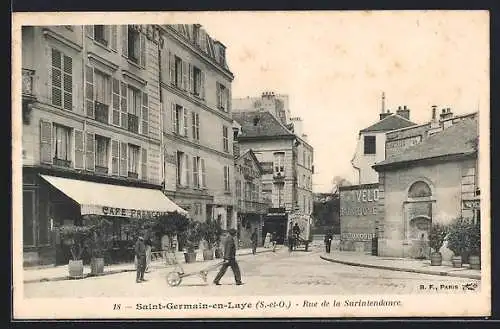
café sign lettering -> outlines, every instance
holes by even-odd
[[[342,191],[340,198],[341,205],[340,210],[340,216],[355,216],[355,217],[377,215],[377,203],[379,199],[379,189],[360,189],[358,190]]]
[[[167,212],[152,211],[148,211],[135,209],[119,208],[103,206],[102,209],[102,214],[108,216],[124,217],[131,218],[149,218],[156,217],[167,214]]]

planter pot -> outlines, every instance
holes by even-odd
[[[91,264],[91,275],[96,276],[102,275],[104,272],[104,258],[98,257],[100,258],[92,258],[91,261],[90,266]]]
[[[481,269],[480,262],[480,257],[478,256],[469,256],[469,268],[472,269],[480,270]]]
[[[214,258],[214,250],[212,249],[207,249],[203,250],[203,259],[206,260],[213,260]]]
[[[83,273],[84,269],[83,260],[79,260],[73,261],[75,260],[70,260],[68,266],[69,273],[69,277],[75,279],[80,279],[84,277]]]
[[[455,268],[461,268],[462,266],[462,257],[460,256],[453,256],[451,262],[452,260],[452,266]]]
[[[435,253],[431,253],[430,258],[431,262],[431,266],[441,266],[442,264],[442,254],[438,252],[433,252]]]
[[[185,252],[184,254],[186,264],[187,263],[192,263],[196,262],[196,252]]]
[[[215,251],[215,258],[218,259],[222,258],[223,254],[222,256],[222,250],[220,248],[216,248]]]

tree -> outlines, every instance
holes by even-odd
[[[349,186],[353,184],[345,178],[339,176],[335,176],[332,180],[332,185],[331,194],[334,195],[338,195],[340,187],[345,186]]]

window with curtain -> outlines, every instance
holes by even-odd
[[[139,146],[129,144],[128,151],[129,158],[128,156],[129,163],[128,166],[128,171],[132,173],[138,173],[139,161],[139,153],[140,149]]]
[[[107,168],[108,166],[108,159],[109,159],[108,155],[109,139],[105,137],[96,135],[95,137],[96,147],[96,166]]]
[[[67,127],[55,124],[53,126],[53,158],[69,161],[71,160],[71,129]]]
[[[100,103],[108,105],[110,104],[110,99],[111,89],[109,76],[99,71],[95,70],[94,72],[95,84],[95,100],[99,102]]]
[[[129,113],[133,114],[139,117],[141,106],[141,92],[133,87],[129,87],[128,90],[127,97],[128,95],[128,107]]]

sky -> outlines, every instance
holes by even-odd
[[[436,12],[353,12],[315,12],[289,13],[277,12],[255,13],[221,13],[197,17],[209,34],[226,45],[227,61],[235,77],[232,86],[232,97],[259,96],[264,90],[289,95],[292,116],[302,116],[304,131],[314,149],[315,174],[313,188],[315,192],[330,191],[333,176],[341,176],[355,183],[354,171],[350,162],[354,154],[359,130],[377,122],[381,108],[381,92],[386,94],[386,108],[393,109],[405,105],[410,108],[410,119],[419,124],[431,119],[431,105],[437,105],[439,109],[449,107],[457,114],[489,109],[489,25],[487,12],[446,11]]]

